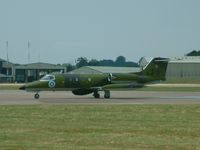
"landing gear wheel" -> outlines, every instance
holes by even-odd
[[[39,99],[40,96],[37,92],[34,96],[35,99]]]
[[[98,92],[94,92],[93,96],[95,97],[93,98],[100,98],[100,94]]]
[[[103,91],[105,92],[104,97],[105,99],[109,99],[110,97],[110,91]]]

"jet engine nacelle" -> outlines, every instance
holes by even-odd
[[[75,95],[85,95],[93,93],[94,91],[90,89],[77,89],[75,90],[74,90],[71,92]]]

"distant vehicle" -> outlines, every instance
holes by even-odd
[[[168,62],[168,58],[164,58],[156,57],[158,58],[153,58],[142,70],[142,71],[135,73],[128,73],[124,74],[120,73],[108,74],[49,74],[40,79],[40,80],[29,83],[24,85],[19,88],[21,90],[25,90],[29,92],[35,92],[34,98],[39,100],[39,92],[44,91],[71,91],[75,95],[85,95],[94,93],[93,94],[94,98],[100,98],[99,90],[100,91],[104,91],[104,98],[110,98],[111,96],[110,91],[115,90],[122,90],[142,88],[147,83],[153,82],[154,81],[158,81],[165,80],[165,76]]]

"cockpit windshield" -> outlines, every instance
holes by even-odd
[[[46,81],[55,80],[55,76],[53,75],[46,75],[39,80],[41,81]]]

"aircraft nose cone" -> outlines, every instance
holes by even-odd
[[[27,86],[23,85],[18,89],[21,90],[25,90],[27,88],[25,87]]]

